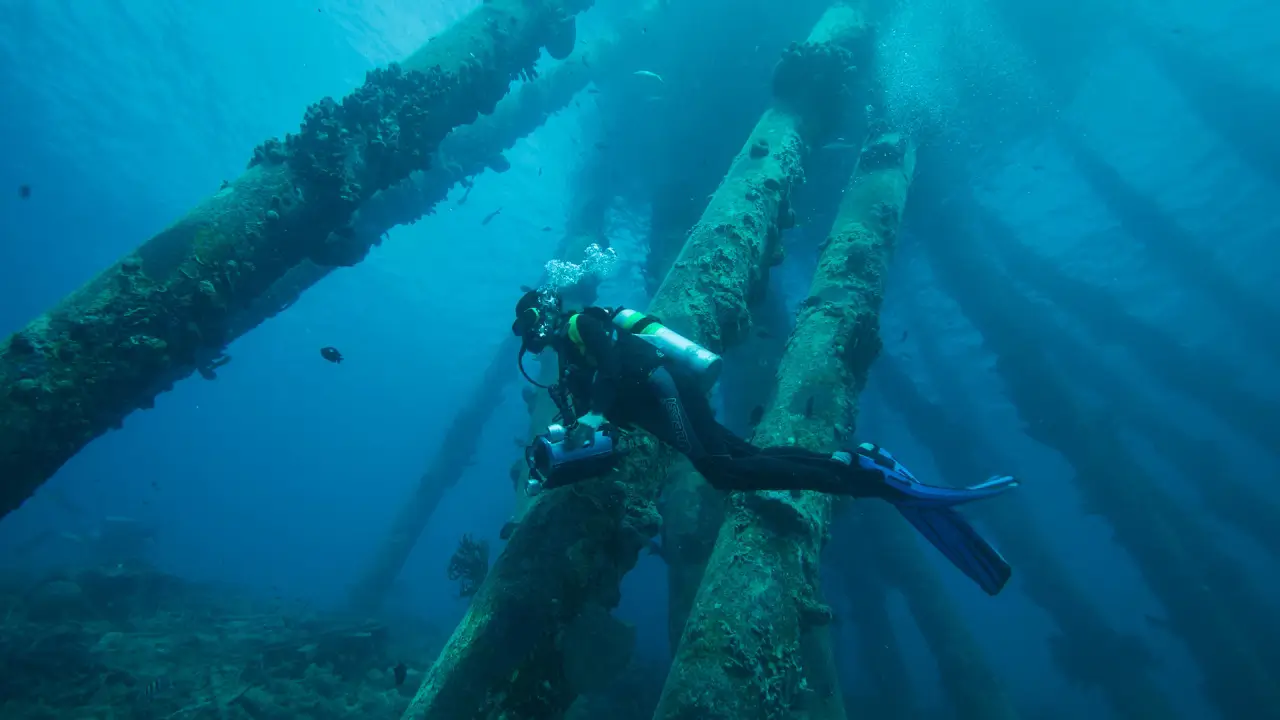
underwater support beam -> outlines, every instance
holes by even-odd
[[[734,493],[654,719],[776,717],[804,708],[811,718],[844,718],[844,709],[830,652],[820,650],[828,642],[832,611],[821,599],[819,561],[832,511],[833,497],[818,493]],[[821,254],[817,270],[779,367],[777,390],[755,433],[756,444],[764,446],[796,445],[820,452],[844,448],[853,433],[857,399],[880,348],[879,319],[884,279],[914,169],[915,151],[911,139],[883,128],[872,129]],[[847,7],[841,20],[861,39],[862,16]]]
[[[617,607],[621,582],[661,523],[655,505],[676,453],[641,435],[613,475],[538,495],[519,525],[403,716],[404,720],[433,720],[510,715],[524,717],[557,717],[575,698],[566,678],[558,639],[564,628],[589,606]],[[763,290],[769,267],[778,259],[780,232],[793,221],[788,205],[791,189],[800,183],[805,144],[822,139],[832,126],[848,57],[826,41],[845,25],[846,12],[832,11],[823,18],[814,41],[787,51],[775,77],[776,106],[764,114],[726,174],[649,308],[666,326],[717,352],[743,339],[750,327],[747,299]]]
[[[554,55],[567,56],[575,43],[574,16],[591,5],[592,0],[489,0],[424,45],[401,65],[369,72],[364,84],[338,103],[329,98],[309,107],[300,132],[259,146],[247,172],[5,341],[0,347],[0,515],[14,510],[87,443],[121,423],[134,409],[147,407],[179,377],[225,346],[232,316],[306,258],[323,265],[357,264],[371,245],[356,237],[350,225],[354,210],[376,193],[399,182],[425,164],[447,132],[493,109],[514,78],[530,72],[544,44]]]

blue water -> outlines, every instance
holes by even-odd
[[[600,122],[595,96],[584,95],[506,153],[511,170],[478,176],[464,204],[460,187],[425,221],[399,228],[358,267],[338,270],[287,311],[233,344],[215,382],[191,377],[78,454],[21,509],[0,520],[0,549],[45,532],[86,534],[106,516],[136,517],[157,529],[150,560],[162,571],[193,580],[227,583],[338,608],[506,334],[519,285],[536,283],[557,239],[570,204],[570,180]],[[1279,359],[1263,354],[1261,331],[1175,264],[1159,244],[1189,240],[1207,275],[1223,276],[1246,301],[1279,314],[1279,142],[1245,97],[1213,95],[1214,81],[1173,75],[1152,49],[1154,41],[1192,50],[1259,93],[1280,94],[1280,5],[1263,0],[1049,3],[1039,10],[1013,11],[995,0],[921,0],[887,17],[879,44],[892,116],[903,125],[931,133],[978,172],[965,193],[1012,228],[1023,243],[1070,277],[1107,290],[1126,311],[1190,349],[1221,357],[1227,380],[1270,402],[1280,423]],[[104,0],[2,0],[0,20],[0,332],[11,333],[241,172],[255,144],[294,129],[309,102],[347,93],[369,69],[404,57],[479,3],[453,0],[227,0],[217,3]],[[1149,620],[1164,612],[1102,517],[1084,514],[1069,463],[1025,435],[980,332],[935,281],[911,226],[912,207],[891,274],[882,327],[886,355],[909,370],[927,396],[966,418],[1025,482],[1022,490],[1053,549],[1118,630],[1139,634],[1159,659],[1160,685],[1188,717],[1214,717],[1191,658],[1177,638]],[[468,607],[442,571],[463,532],[501,548],[497,533],[515,507],[506,473],[528,422],[515,384],[486,427],[480,455],[437,509],[392,592],[391,605],[450,630]],[[1059,676],[1046,649],[1053,622],[1013,585],[996,599],[984,596],[938,559],[938,569],[992,666],[1026,717],[1095,717],[1107,712],[1105,701]],[[1098,342],[1061,307],[1041,310],[1094,352],[1095,359],[1192,436],[1210,438],[1229,452],[1222,468],[1276,503],[1280,451],[1237,436],[1218,416],[1162,384],[1124,342]],[[1155,450],[1133,440],[1134,452],[1250,573],[1258,594],[1280,608],[1274,553],[1205,510],[1196,490]],[[1080,148],[1099,156],[1186,235],[1141,241],[1083,176],[1074,158]],[[625,584],[620,616],[640,626],[640,654],[667,660],[665,569],[647,554]],[[874,373],[858,426],[926,476],[936,475],[929,452],[877,390]],[[623,268],[605,287],[606,301],[643,303],[634,268],[642,261],[644,209],[619,207],[610,226]],[[817,210],[788,239],[795,249],[772,283],[793,303],[804,296],[813,243],[826,229]],[[943,703],[934,668],[903,607],[892,610],[928,708]],[[75,560],[75,546],[53,543],[29,558],[6,552],[7,564],[49,566]],[[579,40],[610,27],[627,5],[614,0],[582,16]],[[347,359],[339,366],[319,359],[319,347],[338,346]],[[925,339],[942,364],[923,362]]]

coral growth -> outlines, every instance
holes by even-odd
[[[464,534],[461,538],[457,549],[451,558],[448,567],[448,576],[450,580],[459,582],[461,598],[474,596],[487,575],[489,566],[489,548],[486,540],[475,541],[469,534]]]

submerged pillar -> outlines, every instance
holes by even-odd
[[[310,107],[299,132],[258,147],[246,173],[0,344],[0,513],[8,514],[87,443],[123,421],[135,408],[152,406],[155,396],[226,343],[231,317],[306,258],[324,266],[359,263],[372,243],[359,239],[350,224],[355,209],[379,191],[396,184],[422,166],[450,130],[492,110],[514,78],[531,70],[544,44],[555,56],[568,56],[575,42],[574,15],[589,6],[592,0],[490,0],[429,41],[402,64],[369,72],[364,84],[340,103],[328,98]]]
[[[655,503],[676,454],[638,431],[630,436],[631,451],[611,475],[538,495],[514,533],[403,716],[405,720],[436,720],[478,717],[557,717],[576,695],[565,674],[561,637],[565,628],[583,613],[618,605],[621,580],[660,525]],[[717,352],[738,343],[751,327],[747,299],[759,293],[777,256],[781,231],[792,222],[788,205],[791,189],[801,181],[804,146],[831,126],[835,89],[814,82],[815,76],[838,84],[846,74],[837,54],[808,45],[788,51],[774,80],[778,105],[765,113],[734,160],[649,308],[671,328]]]
[[[832,509],[832,497],[818,493],[757,492],[733,494],[657,711],[655,719],[778,717],[803,709],[810,718],[844,718],[844,710],[829,645],[830,610],[821,599],[819,561]],[[766,446],[795,445],[818,451],[839,450],[852,435],[858,395],[880,347],[878,318],[884,290],[883,282],[914,168],[915,150],[909,137],[877,127],[862,150],[859,165],[847,188],[834,225],[824,245],[808,297],[804,301],[779,368],[777,390],[756,431],[756,444]],[[801,51],[824,54],[832,64],[846,61],[870,37],[862,9],[838,3],[824,16]],[[836,95],[827,101],[834,106],[843,101]]]

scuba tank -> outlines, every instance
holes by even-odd
[[[650,343],[657,351],[661,358],[690,373],[699,380],[704,389],[709,389],[718,381],[722,366],[722,358],[715,353],[671,330],[652,317],[631,309],[619,308],[613,315],[612,321],[617,328]]]

